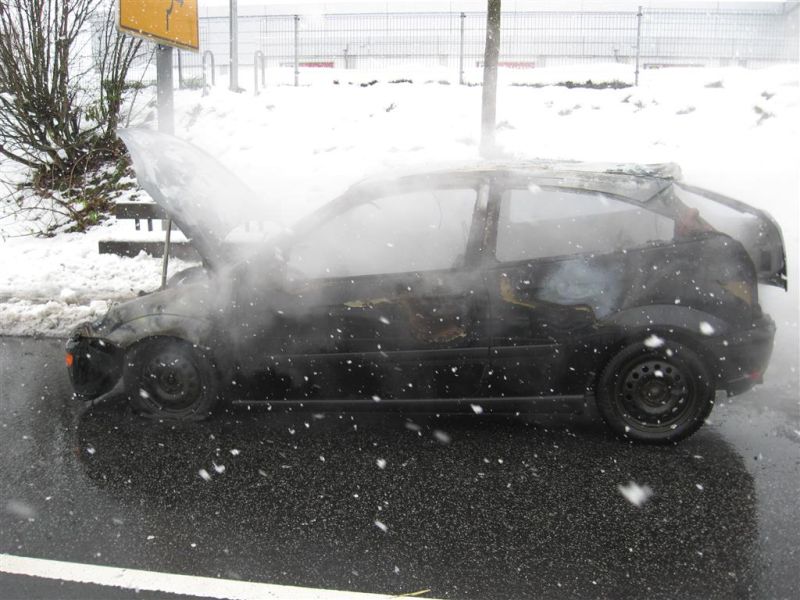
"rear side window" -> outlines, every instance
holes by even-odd
[[[673,220],[638,206],[599,194],[556,189],[542,189],[533,185],[526,189],[511,189],[504,192],[501,202],[496,255],[500,261],[513,261],[576,254],[593,253],[602,254],[673,239],[674,225]]]
[[[323,278],[451,269],[462,266],[467,247],[477,193],[476,189],[429,189],[383,196],[354,206],[311,231],[289,249],[288,266],[295,274],[305,278]]]

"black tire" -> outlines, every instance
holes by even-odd
[[[657,348],[652,348],[642,343],[628,345],[612,358],[600,374],[596,391],[597,406],[606,423],[620,437],[648,443],[671,443],[687,438],[701,427],[714,405],[715,387],[708,368],[695,351],[679,343],[667,341]]]
[[[215,365],[209,356],[199,348],[188,342],[174,338],[154,338],[140,343],[130,350],[124,363],[123,380],[130,404],[135,411],[145,416],[171,420],[201,420],[208,417],[219,400],[219,383]]]

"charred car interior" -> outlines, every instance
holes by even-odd
[[[94,399],[121,383],[135,411],[166,419],[199,419],[228,402],[390,406],[411,404],[445,410],[479,404],[484,412],[504,411],[534,402],[558,406],[594,402],[607,425],[619,436],[646,442],[675,442],[698,430],[713,407],[715,393],[740,394],[761,381],[772,351],[775,324],[758,306],[758,284],[787,287],[784,248],[780,228],[768,214],[735,200],[683,183],[675,165],[603,165],[545,162],[471,165],[363,181],[283,233],[244,250],[230,242],[245,215],[251,217],[263,206],[215,160],[188,143],[150,131],[128,130],[119,134],[130,150],[139,183],[170,215],[203,257],[203,268],[175,277],[169,287],[112,307],[102,321],[78,325],[67,344],[67,363],[77,396]],[[175,165],[153,164],[147,158],[151,144],[174,146]]]

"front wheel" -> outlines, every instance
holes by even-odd
[[[596,391],[596,399],[599,411],[606,422],[617,435],[642,442],[659,443],[675,442],[690,436],[702,425],[713,407],[715,388],[707,367],[698,354],[690,348],[675,342],[664,342],[659,348],[652,348],[643,343],[629,345],[612,358],[600,375]]]
[[[156,338],[141,343],[131,350],[125,360],[123,379],[131,406],[142,415],[172,420],[200,420],[208,416],[218,400],[218,380],[215,367],[208,355],[199,348],[185,341],[171,338]]]

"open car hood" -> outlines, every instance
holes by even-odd
[[[230,251],[224,244],[226,238],[233,229],[249,220],[260,220],[266,204],[260,201],[255,193],[216,159],[196,146],[171,135],[144,129],[123,129],[117,133],[128,148],[139,185],[159,204],[187,237],[206,263],[213,268],[230,259]]]

